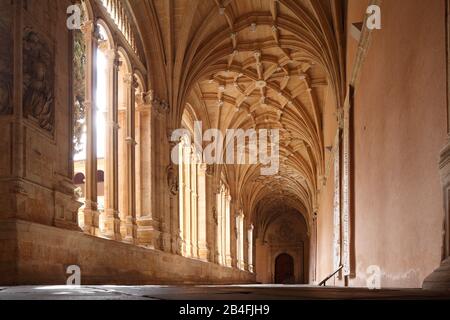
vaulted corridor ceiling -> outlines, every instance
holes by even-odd
[[[229,181],[232,194],[241,201],[244,211],[255,214],[293,208],[305,215],[309,224],[317,202],[317,191],[325,170],[323,129],[322,125],[324,112],[335,114],[336,110],[324,110],[328,99],[332,99],[328,105],[330,109],[341,103],[343,94],[343,70],[339,69],[342,56],[340,32],[342,23],[341,1],[290,1],[264,0],[242,1],[219,0],[201,1],[172,0],[168,1],[130,1],[141,32],[150,70],[149,75],[152,86],[160,92],[165,92],[171,108],[171,126],[178,129],[186,105],[190,105],[191,110],[206,128],[219,128],[223,131],[230,128],[280,129],[280,173],[270,177],[261,177],[257,165],[228,165],[225,171]]]

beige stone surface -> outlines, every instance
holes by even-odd
[[[448,135],[448,46],[445,23],[445,1],[397,0],[369,1],[382,7],[382,30],[355,29],[364,21],[367,1],[250,0],[234,1],[179,0],[129,1],[84,1],[85,17],[81,30],[86,48],[85,65],[86,159],[74,163],[72,151],[73,101],[72,33],[66,26],[68,1],[0,1],[0,41],[5,44],[0,50],[0,284],[65,284],[67,265],[80,265],[84,284],[243,283],[274,281],[275,258],[283,252],[294,256],[296,282],[315,284],[336,270],[336,262],[345,268],[328,282],[338,286],[366,286],[369,265],[381,268],[381,287],[421,287],[423,281],[449,255],[449,208],[442,198],[448,187],[437,162]],[[202,121],[205,129],[280,129],[280,171],[273,176],[261,176],[261,165],[247,164],[211,165],[203,162],[178,167],[169,157],[177,142],[170,139],[175,129],[184,128],[193,134],[195,121]],[[105,113],[105,156],[99,156],[97,118],[100,112]],[[73,176],[80,171],[86,176],[80,199],[74,192]],[[105,55],[106,70],[98,70],[96,54]],[[445,263],[428,280],[440,278],[448,269]],[[105,182],[97,182],[97,170],[105,171]],[[188,145],[189,157],[202,145]],[[105,83],[98,85],[99,72],[105,72]],[[335,180],[335,159],[340,172]],[[105,88],[98,96],[95,88]]]
[[[255,281],[254,275],[213,264],[169,254],[159,251],[99,238],[73,231],[69,231],[22,221],[9,222],[3,220],[0,226],[0,232],[2,236],[1,259],[2,273],[0,280],[1,285],[34,284],[44,284],[65,285],[69,276],[66,272],[69,265],[76,265],[80,267],[82,284],[190,284],[212,284],[251,283]]]

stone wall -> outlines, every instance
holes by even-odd
[[[355,262],[349,282],[350,286],[366,286],[367,268],[373,265],[381,267],[381,286],[386,287],[421,287],[425,277],[438,267],[442,257],[443,229],[444,214],[438,164],[440,151],[446,143],[446,110],[445,1],[395,0],[386,0],[381,3],[382,19],[382,29],[373,31],[373,35],[356,88],[354,111],[354,213],[352,231],[352,255]],[[362,22],[367,6],[367,1],[351,0],[348,7],[348,29],[353,23]],[[347,72],[349,78],[354,67],[358,42],[349,33],[347,39]],[[333,268],[325,249],[320,246],[319,262],[320,278],[326,276]],[[322,226],[319,231],[319,238],[329,249],[332,242],[331,227]],[[332,217],[332,211],[324,207],[323,214]],[[328,220],[327,226],[333,220],[319,217],[320,221]]]
[[[445,144],[446,134],[445,17],[444,1],[437,1],[403,0],[384,2],[383,29],[375,33],[362,74],[361,82],[355,98],[355,167],[356,253],[359,278],[354,283],[365,283],[366,270],[369,265],[379,265],[383,271],[382,286],[421,287],[423,279],[437,267],[441,261],[443,220],[442,195],[438,166],[440,150]]]
[[[71,114],[70,91],[71,60],[70,47],[71,40],[69,31],[66,27],[66,10],[71,1],[7,1],[1,0],[0,4],[2,8],[1,29],[12,30],[13,39],[5,39],[11,43],[6,46],[14,54],[12,59],[2,55],[2,59],[10,59],[1,63],[3,72],[12,75],[14,90],[10,91],[11,98],[5,91],[9,85],[2,83],[2,105],[9,99],[7,112],[0,112],[1,143],[0,166],[0,218],[9,218],[13,217],[48,225],[57,225],[73,228],[77,225],[76,217],[77,205],[73,198],[71,155]]]
[[[64,230],[52,227],[21,221],[1,221],[0,226],[0,285],[38,285],[49,284],[64,285],[68,276],[65,271],[69,265],[78,265],[81,269],[81,278],[82,284],[138,285],[153,284],[214,284],[255,283],[255,276],[249,273],[166,253],[159,251],[90,236],[80,232]]]

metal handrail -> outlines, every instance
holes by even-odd
[[[326,282],[336,275],[337,273],[343,269],[343,265],[342,264],[339,268],[326,278],[318,284],[320,285],[318,286],[326,286]]]

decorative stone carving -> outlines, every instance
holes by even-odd
[[[54,128],[54,86],[53,57],[48,45],[42,39],[38,34],[30,29],[26,29],[24,35],[23,41],[24,85],[23,108],[24,116],[30,120],[34,121],[41,128],[48,132],[52,133]]]
[[[176,196],[178,194],[179,190],[179,186],[178,175],[175,169],[172,165],[169,165],[167,169],[167,180],[169,191],[173,196]]]
[[[350,127],[350,112],[351,104],[350,102],[344,107],[343,130],[343,147],[342,154],[343,152],[342,179],[342,214],[341,218],[342,220],[342,256],[341,256],[343,268],[343,276],[351,276],[351,215],[350,211],[351,203],[351,187],[350,183],[351,171],[351,150]]]
[[[166,114],[169,112],[170,108],[168,102],[164,100],[159,99],[155,94],[153,90],[149,90],[145,95],[145,99],[144,97],[146,103],[151,105],[154,110],[160,115]]]
[[[341,196],[340,177],[340,139],[338,134],[335,142],[334,163],[334,202],[333,206],[334,226],[333,254],[334,269],[337,270],[341,263],[341,204],[340,200]]]
[[[12,21],[8,21],[8,15],[3,13],[0,17],[0,43],[2,44],[0,47],[0,115],[7,115],[12,113],[12,86],[13,78],[12,74],[13,58],[12,50],[13,46],[12,43],[11,30],[10,26]]]

